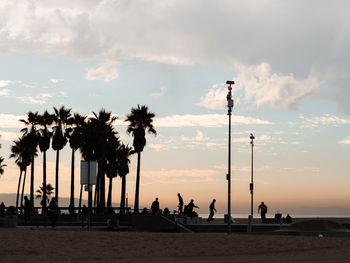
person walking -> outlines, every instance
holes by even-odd
[[[217,212],[215,208],[215,205],[216,199],[213,199],[213,200],[210,205],[209,207],[210,211],[209,217],[208,217],[207,221],[209,222],[213,220],[214,212],[214,211]]]
[[[183,199],[180,194],[181,193],[176,194],[178,195],[179,203],[178,208],[179,206],[179,214],[182,214],[183,212],[183,206],[184,202],[183,204]]]
[[[152,213],[155,215],[158,215],[159,213],[159,209],[160,211],[159,206],[159,202],[157,197],[154,202],[153,200],[153,202],[151,206]]]
[[[268,208],[264,203],[265,202],[261,202],[261,203],[258,208],[258,213],[262,214],[261,215],[261,219],[262,223],[266,223],[266,215]]]

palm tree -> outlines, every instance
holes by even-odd
[[[36,149],[38,144],[36,130],[36,125],[39,123],[37,122],[38,116],[38,112],[34,112],[36,113],[30,111],[30,112],[27,113],[26,119],[21,119],[20,122],[23,122],[26,126],[30,126],[30,128],[25,128],[21,130],[27,137],[26,138],[28,141],[28,146],[30,150],[31,154],[31,172],[30,191],[30,198],[31,210],[35,209],[34,208],[34,161],[35,155],[37,150]]]
[[[4,169],[3,168],[8,165],[5,164],[3,164],[1,163],[5,160],[4,159],[3,157],[0,157],[0,174],[1,176],[4,172]]]
[[[153,119],[156,115],[153,113],[148,111],[148,107],[144,105],[138,105],[137,108],[132,108],[130,113],[127,117],[125,121],[129,122],[127,130],[128,134],[132,133],[133,137],[133,144],[135,152],[138,154],[137,171],[136,185],[134,205],[134,213],[138,213],[139,207],[139,196],[140,174],[140,169],[141,153],[146,145],[145,130],[155,135],[157,134],[153,126]]]
[[[55,189],[56,187],[55,195],[56,201],[58,204],[59,183],[58,179],[59,175],[59,151],[63,149],[67,142],[66,133],[65,134],[67,122],[71,115],[70,113],[71,109],[68,109],[63,106],[59,109],[53,107],[55,112],[53,119],[54,119],[54,123],[57,125],[53,127],[53,129],[54,133],[52,143],[52,147],[56,152],[56,163],[55,184]]]
[[[113,127],[113,123],[116,121],[117,117],[112,116],[112,113],[101,109],[97,115],[94,111],[93,113],[94,117],[90,118],[91,124],[95,132],[95,156],[98,162],[98,175],[96,189],[95,189],[97,196],[97,206],[101,212],[105,207],[105,178],[107,162],[106,160],[107,154],[107,149],[109,145],[115,138],[117,134]]]
[[[81,115],[75,112],[74,116],[68,119],[68,124],[75,127],[71,127],[67,129],[67,136],[69,139],[69,143],[72,150],[71,169],[71,184],[70,201],[69,210],[72,215],[74,212],[74,169],[75,155],[75,151],[81,147],[82,139],[82,128],[85,123],[86,116]]]
[[[31,151],[30,146],[28,142],[28,136],[23,136],[18,139],[18,140],[14,141],[14,145],[11,146],[11,153],[10,158],[16,158],[15,162],[20,169],[20,174],[18,184],[17,194],[16,201],[16,207],[18,210],[18,204],[20,187],[22,176],[22,174],[26,175],[27,167],[28,166],[30,165],[31,161]],[[24,176],[23,183],[24,186],[26,176]]]
[[[130,161],[129,157],[136,152],[134,151],[133,151],[131,147],[126,146],[123,144],[118,148],[117,157],[118,161],[117,163],[117,167],[118,175],[122,178],[121,193],[120,209],[120,213],[123,214],[125,213],[125,205],[126,185],[126,176],[129,172],[129,165]]]
[[[52,123],[53,121],[53,115],[45,111],[43,115],[38,115],[37,122],[39,122],[37,123],[43,127],[39,129],[37,133],[38,137],[39,148],[43,155],[43,201],[47,199],[46,194],[47,193],[46,188],[46,180],[47,176],[46,169],[46,152],[50,147],[50,141],[52,136],[52,132],[49,131],[48,128]],[[47,203],[48,202],[44,201],[42,203],[42,213],[46,215],[47,209]]]
[[[114,136],[110,138],[109,137],[109,142],[107,145],[106,157],[107,159],[107,168],[106,173],[109,180],[108,196],[107,201],[107,207],[111,207],[112,203],[112,181],[115,176],[116,178],[118,174],[117,167],[117,154],[120,144],[118,137]]]
[[[37,196],[36,194],[36,199],[42,199],[41,203],[42,204],[42,207],[44,207],[44,205],[42,203],[44,203],[44,199],[45,200],[48,200],[46,201],[45,202],[49,203],[49,197],[53,194],[54,190],[53,186],[50,183],[46,185],[39,186],[39,189],[36,190]]]

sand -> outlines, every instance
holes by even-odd
[[[350,238],[337,238],[264,235],[232,234],[208,234],[152,233],[88,231],[77,230],[71,231],[51,230],[0,229],[0,262],[350,262]]]

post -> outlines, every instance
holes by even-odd
[[[92,193],[91,189],[90,174],[90,159],[88,162],[88,230],[90,230],[91,218],[92,201]]]
[[[251,142],[250,140],[251,148],[251,181],[250,185],[251,203],[251,211],[249,221],[248,232],[252,232],[253,216],[253,192],[254,188],[253,179],[253,153],[254,141],[253,141],[255,138],[253,134],[251,132],[250,136]]]
[[[228,108],[229,124],[228,146],[228,172],[227,176],[228,184],[228,203],[227,201],[228,207],[228,214],[227,231],[229,235],[231,232],[231,115],[233,106],[232,93],[232,89],[231,84],[234,84],[234,81],[228,81],[225,83],[229,85],[228,89],[229,91],[227,95]]]

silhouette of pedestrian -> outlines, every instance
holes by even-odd
[[[30,219],[30,209],[31,207],[30,202],[27,196],[25,196],[24,199],[25,203],[24,201],[24,211],[25,223],[27,223]]]
[[[50,202],[49,205],[49,211],[51,224],[54,228],[56,226],[56,222],[57,218],[58,209],[56,201],[57,200],[53,197]]]
[[[210,211],[210,214],[207,220],[209,222],[213,220],[214,212],[215,211],[216,213],[215,205],[216,199],[213,199],[213,200],[210,205],[209,207]]]
[[[183,213],[183,206],[184,202],[183,204],[183,199],[180,194],[181,193],[176,194],[178,195],[179,203],[178,208],[179,206],[179,214]]]
[[[4,216],[5,214],[5,206],[3,202],[1,202],[0,209],[0,216]]]
[[[159,213],[159,202],[157,197],[154,202],[153,200],[153,202],[151,206],[152,213],[155,215],[158,215]]]
[[[195,214],[197,213],[193,212],[193,208],[195,207],[196,208],[200,208],[194,204],[194,200],[192,198],[189,204],[188,202],[187,208],[187,212],[189,212],[186,214],[192,218],[194,215]]]
[[[286,223],[292,223],[292,218],[288,213],[285,220]]]
[[[261,219],[262,223],[266,223],[266,215],[268,208],[264,203],[265,202],[261,202],[261,203],[258,208],[258,213],[262,214],[261,215]]]

